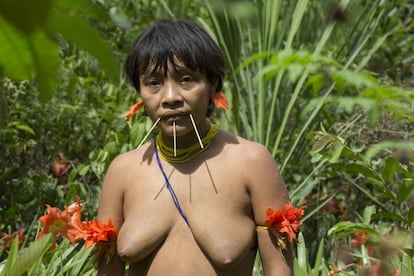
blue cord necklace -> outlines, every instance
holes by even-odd
[[[165,184],[167,187],[169,191],[173,201],[176,207],[180,214],[183,218],[186,224],[191,228],[187,218],[182,209],[180,205],[179,201],[171,184],[170,183],[168,178],[163,168],[159,155],[157,147],[156,142],[154,142],[154,149],[157,162],[159,168],[165,180]]]

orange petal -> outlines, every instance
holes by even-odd
[[[224,94],[222,93],[215,93],[211,95],[211,98],[215,107],[218,108],[229,109],[229,105],[227,100]]]
[[[123,118],[127,121],[129,121],[132,117],[139,109],[143,107],[143,105],[144,105],[142,101],[140,101],[138,102],[133,105],[129,107],[129,111],[127,115]]]

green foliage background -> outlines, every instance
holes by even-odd
[[[137,117],[127,124],[122,118],[138,96],[124,79],[122,63],[136,35],[147,25],[159,18],[189,18],[204,26],[218,42],[226,55],[228,73],[224,91],[231,102],[231,111],[213,114],[222,128],[264,144],[272,153],[282,172],[294,205],[307,205],[305,221],[295,265],[298,275],[318,275],[339,267],[343,273],[357,273],[357,263],[368,267],[374,261],[367,257],[366,248],[351,248],[350,241],[356,231],[367,231],[378,240],[382,238],[403,240],[406,245],[398,247],[398,265],[387,261],[404,272],[412,271],[414,204],[413,148],[414,104],[414,63],[412,52],[414,45],[414,3],[408,0],[374,1],[355,0],[323,1],[312,0],[180,1],[127,0],[123,1],[3,0],[0,4],[0,156],[0,232],[11,233],[22,227],[28,236],[25,245],[37,235],[37,218],[44,213],[45,204],[60,207],[72,203],[76,194],[81,196],[86,217],[93,218],[96,214],[100,185],[107,166],[117,154],[134,148],[151,125],[145,118]],[[69,162],[70,168],[67,180],[61,181],[51,173],[51,163],[61,152]],[[61,250],[68,259],[79,258],[86,262],[85,251],[62,244]],[[345,247],[351,257],[345,260],[338,257]],[[47,242],[37,249],[43,257]],[[56,258],[48,257],[50,267],[58,262]],[[0,253],[0,258],[6,260],[8,249]],[[254,274],[261,274],[260,266],[256,265]],[[90,265],[83,269],[90,272]]]

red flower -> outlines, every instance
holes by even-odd
[[[80,201],[80,197],[78,196],[76,196],[76,201],[67,207],[68,212],[70,217],[71,217],[71,223],[76,226],[79,227],[81,227],[81,215],[82,205]]]
[[[11,234],[3,232],[0,232],[0,252],[1,252],[6,249],[10,248],[12,243],[16,237],[18,237],[19,243],[19,247],[20,247],[25,239],[24,231],[23,228],[18,229],[18,230]]]
[[[135,113],[139,111],[139,109],[143,107],[143,105],[144,105],[142,101],[140,101],[138,102],[133,105],[129,107],[129,111],[127,115],[124,117],[125,121],[129,121]]]
[[[355,235],[355,238],[351,241],[353,246],[358,246],[363,244],[368,240],[369,236],[367,232],[363,231],[356,231],[354,235]]]
[[[304,213],[304,206],[299,208],[295,208],[289,201],[282,209],[275,210],[268,208],[266,212],[267,217],[265,221],[266,225],[270,228],[277,230],[281,234],[287,235],[288,240],[291,242],[296,238],[296,234],[299,230],[299,229],[302,224],[300,220]]]
[[[211,95],[211,100],[212,100],[214,105],[216,108],[229,109],[229,105],[227,100],[224,94],[222,93],[215,93]]]
[[[88,248],[97,243],[102,242],[115,242],[118,233],[118,229],[113,225],[111,219],[105,224],[98,220],[94,219],[92,222],[88,221],[83,222],[82,227],[84,233],[85,247]]]
[[[63,236],[70,240],[73,244],[79,240],[85,240],[85,248],[89,248],[93,245],[96,245],[93,252],[95,263],[99,263],[104,256],[107,261],[115,254],[118,230],[112,223],[111,219],[105,224],[98,220],[94,219],[92,222],[88,221],[81,221],[81,215],[82,205],[79,196],[77,196],[76,201],[67,207],[62,211],[57,208],[53,208],[47,204],[47,214],[39,218],[39,220],[43,227],[37,238],[39,238],[48,233],[52,233],[54,240],[53,248],[58,237]]]
[[[59,210],[58,208],[54,208],[46,204],[47,208],[47,214],[39,218],[39,222],[41,223],[43,227],[42,231],[38,234],[38,238],[40,238],[44,235],[48,233],[52,233],[55,242],[60,234],[70,240],[74,244],[78,240],[82,233],[79,228],[72,224],[72,218],[69,213],[67,206],[64,211]]]

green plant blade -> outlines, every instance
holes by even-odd
[[[40,239],[32,242],[28,248],[24,249],[21,255],[17,257],[16,262],[15,260],[15,265],[12,266],[8,272],[7,276],[20,276],[31,268],[38,260],[42,258],[43,254],[49,249],[52,244],[52,235],[48,234]]]

